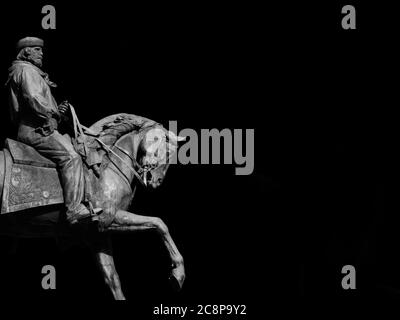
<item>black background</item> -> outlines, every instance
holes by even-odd
[[[190,304],[221,303],[247,304],[253,313],[273,298],[308,297],[347,298],[380,294],[397,296],[400,285],[398,274],[397,196],[396,106],[392,97],[394,92],[395,22],[394,11],[386,4],[332,1],[330,5],[312,2],[271,4],[262,7],[240,3],[212,4],[176,4],[126,5],[110,3],[92,5],[52,3],[57,9],[57,30],[41,30],[42,3],[1,7],[2,58],[1,63],[5,82],[8,68],[15,55],[14,44],[20,37],[36,35],[45,39],[44,69],[59,86],[54,93],[58,102],[67,99],[75,106],[82,123],[88,125],[107,115],[124,112],[142,115],[167,125],[169,120],[178,120],[178,130],[185,128],[251,128],[255,129],[255,169],[251,176],[235,176],[233,165],[178,165],[171,168],[162,187],[151,194],[139,189],[132,207],[132,212],[159,216],[164,219],[185,259],[188,277],[183,291],[176,295],[168,286],[168,258],[157,235],[151,232],[113,237],[115,260],[126,296],[131,303],[149,308],[160,303]],[[47,240],[23,240],[17,255],[4,255],[1,267],[7,278],[3,286],[9,299],[33,298],[83,300],[87,299],[110,300],[110,295],[86,249],[80,248],[59,253],[54,242]],[[55,265],[57,270],[57,290],[49,292],[41,289],[41,267],[45,264]],[[357,272],[357,291],[344,291],[341,287],[341,267],[347,264],[355,265]],[[341,30],[341,7],[351,3],[357,8],[357,30]],[[12,128],[7,119],[7,95],[3,89],[1,138],[12,135]]]

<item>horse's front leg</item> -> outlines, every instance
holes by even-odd
[[[89,244],[92,250],[93,254],[102,274],[106,284],[107,284],[111,291],[113,295],[115,300],[125,300],[121,287],[120,280],[114,264],[111,242],[108,236],[104,237],[103,235],[102,239],[98,240],[94,243]]]
[[[105,231],[116,232],[128,232],[151,229],[156,229],[160,235],[169,253],[172,264],[172,274],[170,280],[177,280],[172,282],[174,285],[177,281],[177,289],[181,289],[185,278],[185,273],[183,257],[178,250],[165,223],[159,218],[139,215],[118,209],[113,222]]]

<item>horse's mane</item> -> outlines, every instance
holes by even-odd
[[[119,113],[104,118],[98,121],[88,128],[93,132],[101,135],[93,136],[89,133],[86,137],[86,145],[89,149],[89,153],[84,152],[82,143],[77,145],[79,154],[86,154],[85,163],[90,167],[95,164],[99,164],[101,163],[104,168],[108,163],[109,159],[103,156],[107,153],[103,146],[103,144],[107,145],[109,147],[113,147],[119,139],[134,131],[140,133],[144,132],[153,127],[158,126],[162,127],[162,125],[150,119],[131,114]],[[102,143],[99,143],[99,139]]]
[[[177,146],[177,137],[167,130],[159,123],[147,118],[131,114],[119,113],[103,118],[92,125],[89,129],[101,135],[97,137],[95,137],[88,135],[87,146],[92,150],[89,155],[85,160],[89,167],[97,163],[102,163],[103,169],[108,163],[110,157],[104,157],[106,151],[102,145],[104,144],[111,148],[121,139],[129,133],[136,132],[141,135],[140,141],[142,141],[143,136],[152,128],[162,129],[165,139],[163,144],[165,152],[160,154],[160,160],[168,159],[176,152]],[[102,142],[102,144],[97,141],[96,138]]]
[[[146,129],[160,124],[150,119],[139,116],[133,115],[134,114],[119,113],[104,118],[98,121],[89,128],[97,133],[101,134],[99,138],[102,142],[109,146],[112,146],[123,136],[134,131],[140,132]]]

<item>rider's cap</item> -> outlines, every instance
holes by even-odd
[[[43,47],[44,43],[44,42],[42,39],[34,37],[26,37],[21,39],[17,42],[17,43],[16,47],[18,51],[26,47],[33,47],[38,46]]]

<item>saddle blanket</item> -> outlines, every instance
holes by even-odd
[[[55,167],[45,166],[36,166],[31,164],[17,163],[10,152],[4,148],[4,180],[2,198],[1,214],[13,212],[41,206],[56,204],[60,204],[64,202],[62,188],[59,180],[59,176]]]

